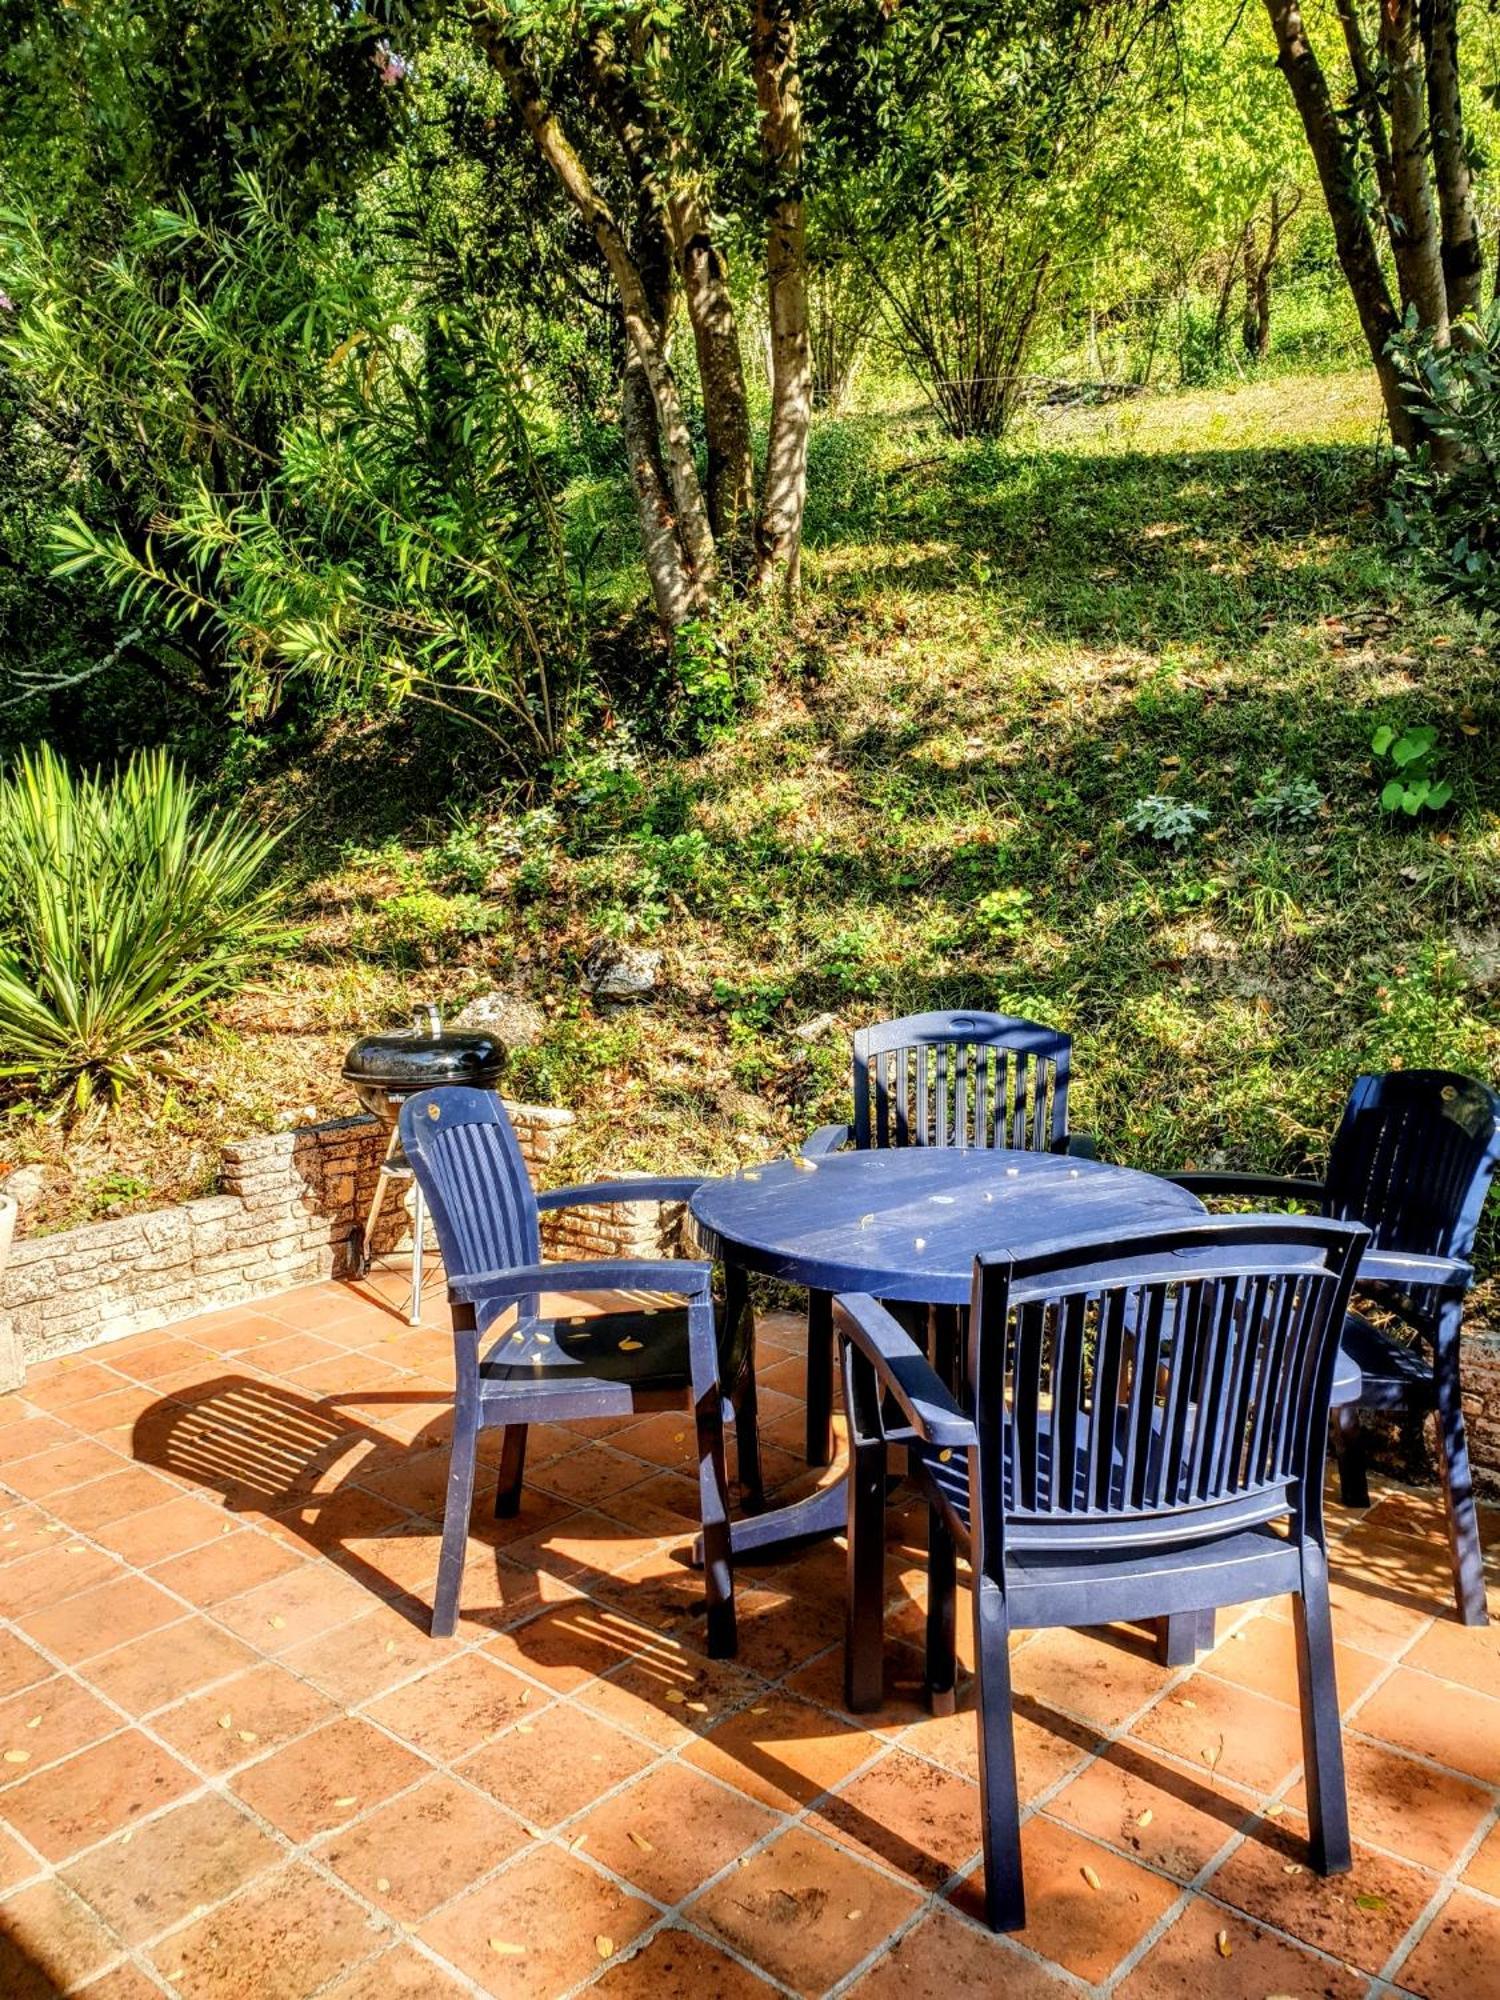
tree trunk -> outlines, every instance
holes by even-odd
[[[1422,32],[1427,52],[1427,83],[1433,171],[1436,182],[1442,233],[1442,263],[1450,320],[1475,313],[1480,301],[1482,274],[1482,246],[1474,200],[1461,102],[1458,39],[1457,0],[1423,0]]]
[[[1260,339],[1259,283],[1262,266],[1256,252],[1253,222],[1246,230],[1243,245],[1244,301],[1242,319],[1242,344],[1248,356],[1256,360],[1261,357]]]
[[[1223,357],[1230,310],[1235,287],[1249,256],[1254,220],[1246,223],[1237,244],[1232,247],[1226,257],[1224,276],[1218,294],[1213,324],[1212,343],[1213,356],[1216,361]]]
[[[728,568],[736,568],[736,548],[754,518],[754,466],[751,425],[738,326],[724,261],[709,234],[697,197],[669,202],[682,284],[694,340],[703,399],[707,454],[707,495],[711,528]]]
[[[1323,71],[1307,37],[1297,0],[1264,0],[1278,50],[1277,59],[1301,118],[1335,235],[1336,248],[1376,370],[1392,438],[1400,446],[1415,444],[1418,428],[1402,399],[1398,375],[1385,348],[1399,328],[1399,319],[1389,293],[1374,237],[1360,196],[1353,154],[1333,103]]]
[[[705,591],[686,563],[661,461],[655,404],[640,356],[627,342],[621,379],[621,417],[623,438],[635,499],[643,552],[658,619],[664,631],[671,633],[709,608]]]
[[[710,588],[717,572],[715,547],[680,395],[659,328],[652,313],[645,283],[618,223],[546,101],[520,42],[504,29],[482,0],[470,12],[476,43],[504,82],[532,140],[594,237],[606,263],[622,307],[627,338],[640,361],[656,407],[663,463],[672,493],[678,530],[688,561],[701,588]]]
[[[1383,211],[1389,228],[1395,196],[1389,139],[1379,93],[1371,67],[1364,32],[1356,11],[1357,0],[1336,0],[1336,11],[1342,27],[1355,83],[1355,102],[1365,129],[1373,163]]]
[[[758,528],[758,580],[763,588],[782,575],[789,604],[798,594],[812,387],[812,375],[807,306],[801,89],[796,34],[806,0],[755,0],[750,52],[761,119],[761,138],[768,185],[767,279],[772,369],[772,401],[765,484]]]
[[[1436,346],[1446,345],[1449,337],[1449,314],[1442,258],[1442,244],[1428,163],[1427,93],[1424,60],[1417,19],[1417,0],[1383,0],[1380,16],[1379,45],[1386,71],[1394,196],[1392,246],[1405,307],[1415,309],[1419,324],[1431,331]]]

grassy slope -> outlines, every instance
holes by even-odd
[[[697,759],[638,763],[635,779],[598,777],[558,812],[478,829],[465,854],[367,856],[310,885],[308,943],[264,997],[246,996],[200,1058],[206,1090],[147,1126],[139,1112],[71,1156],[48,1207],[51,1220],[202,1179],[212,1141],[295,1110],[343,1108],[335,1058],[357,1029],[397,1018],[405,997],[462,998],[515,971],[551,1014],[547,1039],[519,1061],[513,1087],[579,1108],[578,1165],[716,1166],[789,1143],[844,1109],[845,1032],[861,1020],[930,1005],[973,1003],[1037,1015],[1075,1034],[1076,1122],[1096,1130],[1106,1155],[1151,1167],[1211,1158],[1292,1167],[1317,1156],[1357,1067],[1442,1062],[1500,1075],[1500,1024],[1475,979],[1498,964],[1496,701],[1490,662],[1469,631],[1388,569],[1371,480],[1375,403],[1364,374],[1299,378],[1049,415],[1002,449],[946,444],[919,415],[826,423],[815,437],[808,674],[772,689],[737,732]],[[1381,718],[1440,724],[1460,802],[1447,828],[1395,829],[1378,813],[1367,739]],[[578,997],[577,964],[601,929],[663,948],[664,988],[652,1005],[602,1020]],[[413,921],[447,972],[380,968],[380,902],[404,882],[437,891]],[[1168,791],[1207,808],[1210,825],[1181,855],[1122,830],[1134,799]],[[1312,827],[1277,833],[1248,810],[1271,769],[1316,781],[1328,803]],[[490,940],[442,944],[442,924],[465,915],[499,927]],[[479,904],[443,905],[466,865],[488,879]],[[791,1030],[827,1009],[841,1032],[809,1045]],[[22,1131],[7,1149],[55,1153],[55,1141]]]

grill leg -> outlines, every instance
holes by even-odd
[[[413,1180],[413,1241],[411,1275],[411,1296],[408,1314],[408,1324],[414,1327],[419,1325],[421,1317],[425,1234],[425,1204],[420,1184]]]

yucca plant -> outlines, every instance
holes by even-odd
[[[162,752],[138,754],[116,773],[74,775],[46,745],[22,758],[0,786],[0,1081],[85,1109],[103,1092],[113,1099],[149,1074],[171,1070],[171,1043],[202,1020],[211,1002],[241,986],[280,935],[278,889],[268,870],[281,838],[233,810],[210,808],[182,770]]]

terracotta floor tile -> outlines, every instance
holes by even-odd
[[[28,1412],[25,1416],[0,1428],[0,1468],[7,1468],[46,1451],[65,1447],[77,1441],[71,1426],[45,1414]],[[5,1484],[14,1484],[9,1470],[5,1470],[2,1477]]]
[[[276,1515],[276,1526],[291,1531],[296,1543],[315,1550],[335,1552],[351,1542],[381,1534],[408,1522],[411,1517],[382,1497],[357,1487],[344,1487],[331,1493],[315,1495]]]
[[[138,1731],[124,1731],[24,1780],[5,1793],[5,1817],[22,1836],[50,1861],[59,1862],[173,1800],[196,1784],[192,1773]]]
[[[677,1749],[706,1734],[731,1711],[763,1696],[762,1684],[729,1662],[708,1660],[663,1636],[605,1677],[583,1685],[576,1697],[580,1704],[665,1749]]]
[[[1155,1663],[1147,1638],[1125,1627],[1083,1632],[1060,1628],[1036,1633],[1015,1651],[1012,1663],[1013,1688],[1017,1698],[1034,1700],[1081,1717],[1103,1730],[1113,1730],[1163,1690],[1171,1673]]]
[[[295,1864],[276,1872],[157,1945],[151,1960],[184,2000],[246,2000],[246,1968],[256,1967],[255,2000],[302,2000],[376,1947],[381,1936],[352,1898]]]
[[[732,1715],[684,1753],[685,1760],[776,1810],[793,1811],[843,1780],[870,1757],[873,1746],[868,1737],[836,1717],[772,1689],[759,1701]]]
[[[599,1966],[603,1943],[620,1950],[654,1918],[652,1907],[626,1894],[581,1861],[550,1845],[533,1850],[422,1925],[420,1939],[461,1968],[487,1992],[508,2000],[552,2000]]]
[[[270,1537],[244,1528],[233,1528],[226,1534],[221,1514],[219,1534],[200,1547],[157,1564],[151,1571],[152,1578],[193,1604],[206,1608],[243,1593],[256,1585],[285,1576],[302,1566],[305,1559],[286,1549]]]
[[[90,1591],[44,1609],[30,1611],[20,1622],[24,1631],[58,1657],[70,1663],[81,1663],[130,1639],[183,1617],[183,1607],[145,1578],[124,1573]]]
[[[801,1994],[820,1994],[847,1974],[918,1908],[917,1894],[864,1865],[844,1848],[819,1839],[799,1826],[778,1837],[691,1904],[690,1917]]]
[[[981,1837],[978,1786],[956,1773],[896,1748],[821,1804],[808,1822],[899,1875],[908,1876],[929,1891],[937,1888],[979,1855]]]
[[[51,1676],[55,1670],[42,1654],[17,1633],[0,1631],[0,1697],[5,1697]]]
[[[1027,1913],[1026,1929],[1016,1934],[1019,1942],[1091,1983],[1102,1981],[1123,1961],[1178,1897],[1175,1885],[1044,1817],[1036,1815],[1023,1825],[1021,1842]],[[957,1906],[972,1916],[982,1916],[983,1875],[978,1870],[952,1893]]]
[[[3,1824],[3,1815],[0,1815],[0,1895],[41,1872],[43,1865]]]
[[[1197,1771],[1159,1752],[1126,1740],[1113,1744],[1047,1805],[1046,1812],[1094,1838],[1112,1845],[1181,1882],[1189,1882],[1251,1819],[1257,1796],[1225,1782],[1201,1766]]]
[[[6,1505],[0,1497],[0,1567],[6,1566],[49,1546],[58,1526],[46,1509],[34,1503],[18,1500],[11,1501]]]
[[[653,1632],[632,1619],[585,1598],[573,1598],[491,1639],[485,1648],[495,1659],[562,1691],[572,1691],[638,1653],[653,1641]]]
[[[1437,1880],[1426,1872],[1356,1844],[1352,1872],[1324,1879],[1310,1867],[1305,1821],[1290,1809],[1281,1820],[1262,1823],[1211,1877],[1207,1886],[1214,1897],[1313,1946],[1369,1975],[1379,1970],[1429,1900]]]
[[[89,1661],[83,1673],[90,1683],[134,1715],[144,1715],[212,1684],[254,1663],[255,1656],[251,1649],[198,1614],[156,1630]]]
[[[1468,1886],[1500,1899],[1500,1824],[1492,1828],[1464,1871],[1463,1879]]]
[[[1079,1990],[1072,1983],[1028,1957],[1005,1938],[975,1928],[945,1911],[936,1911],[905,1933],[851,1990],[861,2000],[954,2000],[955,1995],[992,1995],[1009,2000],[1061,2000]]]
[[[1500,1785],[1500,1700],[1399,1666],[1351,1719],[1351,1726],[1496,1787]]]
[[[1186,1763],[1259,1792],[1271,1791],[1302,1761],[1301,1719],[1294,1708],[1199,1673],[1180,1685],[1135,1724],[1130,1733],[1140,1741],[1165,1749]]]
[[[161,1988],[128,1961],[122,1961],[116,1967],[79,1989],[80,2000],[158,2000]]]
[[[1350,1821],[1359,1838],[1440,1873],[1446,1869],[1491,1812],[1494,1794],[1472,1782],[1441,1772],[1346,1730],[1343,1738]],[[1300,1781],[1287,1798],[1298,1810],[1305,1810],[1305,1787]]]
[[[1395,1974],[1397,1983],[1428,2000],[1477,2000],[1477,1996],[1493,1989],[1500,1952],[1500,1907],[1461,1888],[1454,1891]]]
[[[1493,1622],[1485,1627],[1469,1629],[1448,1618],[1434,1622],[1403,1657],[1402,1665],[1500,1699],[1500,1631]]]
[[[6,1464],[4,1476],[6,1484],[23,1497],[39,1499],[61,1494],[82,1484],[124,1470],[124,1462],[118,1453],[91,1438],[80,1438],[69,1428],[62,1440],[46,1450]]]
[[[1016,1704],[1012,1717],[1019,1792],[1023,1805],[1032,1801],[1078,1765],[1097,1746],[1097,1730],[1038,1703]],[[945,1717],[929,1716],[901,1733],[899,1742],[977,1782],[979,1775],[978,1739],[972,1687],[963,1691],[955,1714]]]
[[[593,1597],[616,1606],[629,1619],[659,1631],[681,1629],[704,1612],[705,1602],[702,1574],[690,1567],[685,1543],[665,1543],[649,1550],[618,1571],[589,1585]]]
[[[1415,1604],[1384,1595],[1378,1586],[1359,1577],[1334,1575],[1330,1591],[1335,1642],[1372,1653],[1383,1659],[1395,1659],[1443,1608],[1436,1598]]]
[[[443,1761],[454,1761],[478,1748],[532,1708],[539,1711],[548,1698],[482,1653],[468,1652],[442,1662],[420,1677],[369,1703],[363,1712],[426,1754]]]
[[[402,1922],[414,1922],[502,1863],[526,1844],[527,1837],[514,1820],[464,1786],[443,1774],[430,1779],[326,1841],[318,1851],[326,1864],[364,1897]]]
[[[651,1469],[639,1459],[600,1442],[558,1457],[535,1472],[536,1485],[577,1508],[606,1507],[612,1498],[651,1479]]]
[[[1203,2000],[1204,1994],[1285,1996],[1288,2000],[1353,2000],[1364,1992],[1364,1981],[1351,1975],[1342,1965],[1314,1955],[1199,1897],[1176,1920],[1115,1991],[1120,2000]]]
[[[690,1932],[668,1926],[654,1935],[639,1952],[611,1967],[589,1991],[612,2000],[763,2000],[776,1990],[729,1956]]]
[[[114,1389],[71,1408],[67,1418],[77,1431],[111,1444],[124,1453],[130,1450],[135,1425],[148,1411],[159,1410],[162,1400],[159,1392],[122,1379]]]
[[[772,1681],[797,1669],[843,1637],[844,1611],[842,1591],[803,1595],[794,1590],[746,1588],[742,1582],[736,1593],[739,1646],[737,1664]],[[694,1636],[702,1637],[703,1620],[699,1620]]]
[[[170,1375],[193,1369],[212,1372],[218,1357],[177,1334],[119,1343],[112,1350],[111,1363],[123,1376],[148,1385]]]
[[[483,1788],[523,1821],[549,1828],[579,1811],[602,1793],[645,1767],[652,1755],[599,1718],[567,1705],[556,1704],[525,1720],[457,1766],[467,1781]]]
[[[215,1617],[262,1652],[277,1657],[298,1644],[342,1625],[372,1608],[371,1592],[344,1575],[327,1559],[315,1559],[214,1606]]]
[[[930,1715],[925,1689],[925,1659],[919,1647],[893,1639],[888,1632],[883,1654],[884,1696],[880,1707],[851,1718],[867,1731],[891,1733],[928,1719]],[[787,1690],[829,1708],[845,1713],[844,1648],[837,1644],[783,1680]]]
[[[409,1944],[403,1944],[367,1962],[348,1977],[325,1991],[320,2000],[458,2000],[471,1990],[438,1967],[434,1961]]]
[[[587,1814],[581,1824],[590,1857],[660,1902],[676,1904],[779,1825],[777,1816],[749,1799],[680,1764],[663,1763]]]
[[[221,1776],[337,1715],[335,1706],[275,1663],[260,1663],[214,1689],[154,1717],[151,1728],[197,1768],[211,1776]]]
[[[137,1466],[125,1465],[64,1494],[54,1495],[49,1503],[54,1514],[77,1532],[96,1537],[99,1529],[170,1501],[178,1495],[178,1489],[153,1472]]]
[[[643,1537],[598,1510],[583,1509],[561,1515],[528,1537],[506,1545],[506,1559],[522,1567],[535,1567],[580,1581],[586,1589],[596,1580],[610,1576],[635,1563],[643,1553]]]
[[[69,1357],[70,1365],[55,1363],[31,1366],[26,1373],[25,1397],[28,1404],[53,1413],[70,1409],[77,1404],[122,1386],[122,1376],[99,1362]]]
[[[51,1877],[13,1894],[0,1904],[0,1992],[9,2000],[53,2000],[57,1994],[70,1991],[118,1956],[118,1946],[98,1919],[58,1878]]]
[[[96,1589],[121,1575],[120,1565],[110,1556],[64,1536],[55,1537],[57,1551],[48,1546],[0,1570],[0,1616],[20,1620],[34,1612],[54,1607],[86,1590]]]
[[[279,1860],[282,1849],[222,1795],[210,1794],[183,1803],[121,1838],[95,1850],[63,1871],[66,1881],[129,1945],[140,1944],[209,1905],[225,1900]]]
[[[329,1633],[290,1648],[283,1657],[288,1668],[308,1680],[343,1706],[354,1707],[454,1650],[456,1641],[434,1640],[426,1628],[426,1619],[420,1625],[384,1604]]]
[[[59,1675],[0,1701],[0,1788],[16,1781],[41,1766],[62,1759],[121,1729],[121,1717],[71,1676]]]
[[[1202,1671],[1296,1708],[1299,1704],[1294,1629],[1282,1618],[1259,1616],[1236,1629],[1197,1663]],[[1342,1710],[1346,1713],[1384,1669],[1381,1661],[1373,1655],[1335,1643],[1336,1674]]]
[[[237,1775],[231,1788],[254,1809],[298,1843],[342,1825],[421,1777],[428,1767],[373,1726],[355,1717],[343,1717],[284,1747]]]
[[[225,1523],[222,1510],[195,1496],[179,1495],[162,1503],[91,1530],[91,1538],[119,1555],[135,1567],[145,1568],[220,1537]]]

